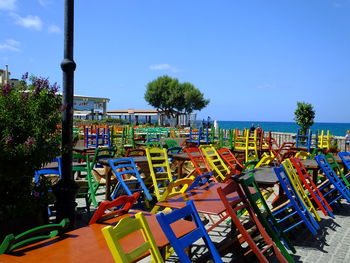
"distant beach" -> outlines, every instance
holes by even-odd
[[[296,122],[275,122],[253,121],[218,121],[219,127],[223,129],[234,129],[236,128],[241,129],[246,128],[250,128],[253,123],[256,128],[259,124],[262,129],[266,131],[292,133],[296,133],[299,128],[300,127],[294,123]],[[350,129],[350,123],[315,123],[311,128],[312,131],[315,132],[318,130],[326,130],[324,131],[330,130],[331,134],[337,136],[345,136],[346,130]]]

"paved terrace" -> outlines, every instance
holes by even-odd
[[[309,263],[320,262],[334,262],[338,263],[342,262],[346,263],[350,263],[350,205],[342,201],[341,204],[337,206],[334,212],[335,216],[335,219],[324,216],[320,211],[319,213],[321,218],[320,229],[317,236],[313,236],[306,228],[301,227],[291,231],[291,240],[297,251],[293,256],[296,262],[304,262]],[[217,243],[223,240],[230,231],[230,227],[224,222],[222,224],[209,233],[212,240]],[[193,257],[194,259],[207,251],[202,241],[198,241],[192,248]],[[231,254],[227,254],[223,259],[224,262],[259,262],[254,258],[250,257],[245,261],[235,261],[235,255]],[[89,216],[83,213],[78,215],[77,226],[83,226],[87,224],[89,220]],[[174,254],[165,262],[180,262]],[[78,199],[78,206],[84,206],[84,199]],[[147,258],[141,261],[142,263],[151,262]],[[270,262],[279,262],[271,257]],[[91,215],[95,209],[91,207]],[[205,226],[209,227],[211,224],[209,223]]]

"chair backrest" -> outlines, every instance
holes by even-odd
[[[290,182],[294,189],[296,193],[299,197],[301,201],[304,205],[316,219],[317,221],[321,220],[315,208],[310,199],[305,191],[301,181],[298,175],[297,175],[292,163],[290,160],[291,159],[287,159],[282,162],[282,164],[288,177]]]
[[[344,165],[347,169],[349,172],[350,170],[350,152],[339,152],[338,155],[341,159]]]
[[[192,184],[195,178],[194,176],[189,176],[191,177],[179,179],[174,181],[170,183],[161,197],[158,201],[161,202],[166,200],[176,195],[180,194],[185,193]],[[151,211],[151,213],[156,213],[160,208],[159,206],[155,205]]]
[[[320,154],[314,157],[314,158],[318,164],[321,169],[327,177],[337,189],[340,194],[344,198],[349,202],[350,202],[350,192],[349,190],[338,177],[334,170],[332,168],[323,154]]]
[[[178,141],[172,140],[166,140],[164,141],[167,147],[168,148],[177,147],[181,146],[176,142]]]
[[[296,251],[294,247],[277,222],[265,200],[255,180],[254,176],[250,175],[247,175],[240,178],[239,181],[240,185],[241,185],[246,197],[258,218],[263,225],[265,229],[279,248],[283,254],[290,262],[294,262],[293,258],[290,255],[287,251],[286,248],[291,250],[294,254]],[[259,209],[258,204],[262,204]]]
[[[30,244],[46,239],[54,237],[65,229],[69,226],[69,219],[65,218],[58,224],[50,224],[37,227],[26,231],[16,236],[12,234],[7,235],[4,239],[0,246],[0,255],[6,253],[7,253],[24,246]]]
[[[163,146],[161,142],[159,141],[149,141],[145,143],[145,144],[147,148],[151,148],[155,147],[158,148],[163,149]]]
[[[340,180],[348,187],[350,187],[350,184],[347,178],[344,174],[337,161],[333,154],[334,153],[329,153],[325,155],[325,157],[329,164],[333,170],[337,175]]]
[[[200,148],[204,155],[212,170],[218,181],[225,181],[229,175],[230,176],[231,176],[231,172],[226,165],[219,155],[216,150],[213,146],[201,146]]]
[[[241,164],[230,150],[231,149],[225,148],[220,148],[222,149],[217,150],[218,153],[221,157],[226,163],[230,169],[232,174],[238,174],[245,168],[243,164]]]
[[[35,183],[39,183],[41,174],[42,175],[56,175],[58,176],[57,180],[58,179],[61,177],[62,173],[62,166],[61,159],[60,157],[52,160],[52,162],[57,162],[57,169],[51,168],[45,168],[36,170],[34,175],[35,177]]]
[[[230,130],[219,129],[219,148],[223,148],[226,147],[230,149],[233,149],[233,132],[234,131]]]
[[[312,200],[316,203],[318,207],[324,214],[324,215],[328,215],[332,217],[334,217],[332,208],[331,208],[321,192],[313,181],[312,177],[306,170],[300,159],[295,157],[291,157],[290,159],[293,165],[297,172],[299,177],[303,184],[304,188],[308,191],[311,196]]]
[[[156,217],[165,234],[176,253],[182,263],[191,263],[190,257],[186,254],[185,249],[201,238],[204,239],[205,243],[207,246],[214,262],[222,262],[221,258],[209,236],[202,222],[194,205],[192,200],[189,200],[186,206],[180,209],[175,210],[172,212],[166,215],[162,213],[158,213]],[[191,216],[193,222],[195,222],[197,228],[188,234],[178,239],[171,227],[171,224],[179,220]]]
[[[167,151],[168,154],[174,154],[181,153],[183,149],[183,148],[179,146],[175,146],[175,147],[168,148]]]
[[[191,190],[199,187],[209,183],[212,178],[213,178],[213,174],[211,172],[209,173],[205,173],[201,175],[197,175],[192,183],[186,191],[186,192],[191,191]]]
[[[120,220],[115,227],[109,226],[103,228],[102,232],[115,262],[121,262],[125,263],[134,262],[144,254],[147,252],[149,252],[152,258],[153,262],[163,262],[163,260],[153,236],[151,232],[145,216],[140,212],[135,215],[135,218],[127,217]],[[120,243],[120,240],[136,231],[141,231],[145,242],[141,245],[130,251],[126,253],[123,249]]]
[[[146,150],[142,148],[138,148],[134,149],[127,149],[126,152],[125,156],[128,157],[141,156],[145,156],[146,154]]]
[[[110,159],[114,157],[117,151],[117,148],[113,148],[99,147],[101,148],[96,148],[95,152],[91,165],[91,167],[103,167],[103,165],[99,164],[98,163],[99,160],[108,159]]]
[[[138,169],[135,164],[133,158],[115,158],[117,159],[112,159],[108,161],[108,163],[118,180],[121,186],[127,195],[132,196],[132,192],[143,192],[148,200],[152,200],[152,197],[147,188],[139,173]],[[136,184],[136,187],[130,188],[127,186],[131,183],[134,185]],[[132,177],[134,180],[129,183],[125,181],[130,178]]]
[[[184,150],[188,155],[195,169],[197,174],[200,175],[204,174],[211,173],[211,169],[210,169],[208,164],[203,154],[198,147],[185,147]],[[217,181],[216,178],[213,180]]]
[[[146,148],[146,154],[150,172],[151,177],[155,195],[158,201],[161,196],[160,190],[163,189],[164,191],[168,184],[174,180],[171,173],[170,165],[168,159],[167,150],[155,147],[153,148]]]
[[[301,219],[300,223],[301,222],[303,222],[308,228],[313,235],[317,235],[317,229],[319,229],[319,226],[315,220],[307,209],[302,201],[299,197],[292,185],[282,165],[282,166],[273,168],[275,173],[284,192],[288,198],[291,206],[291,208],[292,206]],[[278,211],[282,211],[287,209],[287,205],[280,210],[278,210]],[[296,224],[294,224],[294,225],[288,228],[289,229],[296,226]],[[276,214],[278,212],[277,211],[273,212]],[[288,230],[283,230],[286,231]]]
[[[288,262],[277,248],[273,242],[256,216],[254,212],[237,182],[232,180],[226,184],[223,188],[219,187],[217,191],[226,209],[226,213],[231,217],[233,223],[240,233],[242,237],[259,260],[259,262],[263,262],[267,263],[269,262],[265,255],[264,256],[264,251],[269,250],[269,248],[272,248],[280,262]],[[248,232],[249,231],[243,224],[237,215],[245,209],[248,213],[250,223],[253,223],[256,227],[256,231],[260,233],[261,237],[261,241],[265,242],[265,246],[261,246],[264,248],[260,249]],[[238,194],[238,198],[232,201],[229,196],[235,193]]]
[[[139,192],[134,192],[131,196],[125,195],[120,196],[112,201],[108,201],[106,200],[102,202],[94,213],[89,222],[89,225],[98,222],[102,222],[111,218],[112,217],[119,216],[123,214],[125,214],[130,210],[137,200],[139,198],[140,194]],[[105,213],[106,210],[111,210],[113,211],[109,212]],[[112,210],[113,209],[114,209],[117,208],[116,210]]]
[[[258,168],[262,166],[267,166],[271,164],[271,163],[274,159],[274,154],[270,155],[265,152],[262,157],[259,161],[255,166],[255,168]]]

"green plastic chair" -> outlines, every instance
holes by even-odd
[[[292,256],[287,252],[286,248],[290,249],[294,254],[296,251],[294,247],[288,238],[278,224],[261,193],[253,175],[245,175],[239,179],[239,183],[241,184],[242,188],[259,220],[264,227],[267,232],[280,250],[281,252],[288,261],[289,262],[295,262]],[[258,207],[257,202],[261,203],[261,208]],[[283,241],[284,245],[280,242]],[[261,211],[263,208],[264,212]],[[254,189],[254,191],[251,190]]]
[[[179,147],[179,143],[178,145],[177,141],[173,140],[165,140],[164,143],[165,141],[166,148],[169,148],[167,149],[175,147]]]
[[[91,202],[96,209],[98,207],[98,203],[96,199],[96,192],[100,185],[100,183],[96,181],[94,177],[92,175],[92,169],[90,161],[90,157],[87,155],[77,154],[73,154],[73,158],[74,160],[83,161],[84,165],[80,166],[73,166],[72,169],[73,173],[78,172],[80,173],[80,177],[86,176],[85,177],[85,179],[80,179],[76,180],[77,183],[80,187],[77,194],[76,198],[83,198],[85,199],[87,211],[90,212],[90,208]],[[100,195],[105,194],[103,193],[99,193]]]
[[[3,254],[8,253],[14,250],[29,244],[37,242],[41,240],[52,238],[56,236],[66,228],[69,224],[69,219],[65,218],[58,224],[49,224],[33,228],[22,233],[16,236],[12,234],[7,235],[4,239],[0,246],[0,255]]]
[[[326,160],[327,160],[331,167],[337,175],[341,181],[345,184],[348,189],[350,188],[349,178],[348,180],[348,178],[350,174],[344,175],[343,171],[340,167],[337,161],[332,153],[328,153],[330,154],[325,155]]]

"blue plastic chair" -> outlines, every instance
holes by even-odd
[[[192,200],[190,200],[185,207],[174,211],[169,214],[165,215],[163,213],[159,213],[156,217],[171,245],[174,249],[178,257],[182,263],[190,263],[192,262],[188,255],[186,254],[185,249],[201,238],[203,239],[206,245],[210,252],[215,263],[222,263],[221,258],[209,236],[202,222],[194,205]],[[178,239],[175,234],[170,225],[175,222],[188,216],[191,216],[193,222],[195,222],[197,228],[188,234]]]
[[[62,167],[61,158],[56,158],[51,161],[53,162],[57,162],[58,164],[58,165],[57,169],[40,169],[35,171],[34,178],[34,183],[37,185],[41,184],[40,183],[40,178],[41,176],[50,175],[58,175],[59,178],[61,178],[62,174]],[[53,215],[52,207],[50,206],[48,206],[48,215],[51,216]],[[49,192],[52,193],[52,191],[53,190],[49,189]]]
[[[348,172],[350,171],[350,152],[339,152],[338,155],[341,159]]]
[[[133,192],[143,192],[148,201],[152,201],[152,197],[143,181],[135,164],[133,158],[119,158],[113,159],[108,161],[109,165],[112,169],[119,182],[117,186],[112,195],[112,198],[115,199],[121,187],[127,195],[131,196]],[[123,178],[124,175],[133,176],[135,177],[135,180],[125,181]],[[135,188],[130,189],[128,185],[136,185]]]
[[[110,132],[108,128],[96,128],[94,133],[93,131],[92,133],[92,129],[87,127],[85,130],[85,146],[89,148],[89,147],[93,147],[96,148],[100,146],[103,146],[111,148],[111,141]]]
[[[193,182],[190,186],[186,191],[187,192],[204,185],[208,183],[209,183],[209,181],[212,177],[212,172],[208,173],[205,173],[201,175],[197,175],[197,176]]]
[[[344,185],[340,179],[331,167],[330,165],[323,154],[320,154],[314,157],[314,158],[323,172],[324,172],[329,181],[328,183],[322,185],[319,189],[327,200],[330,205],[342,197],[346,199],[349,204],[350,202],[350,192],[348,188]],[[334,194],[336,193],[335,190],[339,194]],[[325,191],[325,188],[327,188],[327,191]],[[330,185],[332,184],[333,186]]]
[[[203,145],[208,145],[209,143],[209,134],[208,127],[206,127],[203,131],[203,128],[201,127],[197,130],[199,131],[194,131],[191,127],[190,130],[189,138],[188,142],[195,143],[198,145],[205,144]]]
[[[276,210],[272,209],[272,213],[283,230],[283,232],[287,232],[298,225],[304,223],[313,235],[317,235],[317,231],[320,227],[316,221],[309,212],[302,201],[299,198],[291,184],[287,175],[286,174],[282,165],[281,167],[273,167],[274,171],[284,192],[287,196],[290,201],[280,208]],[[299,215],[300,220],[292,223],[289,219],[296,215]],[[291,209],[293,210],[286,215],[282,215],[286,212]]]

